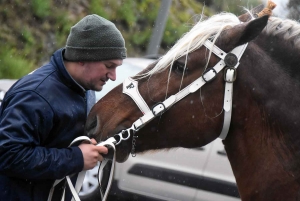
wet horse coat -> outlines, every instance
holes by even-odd
[[[299,70],[300,54],[300,26],[295,22],[274,17],[263,17],[241,24],[237,16],[223,12],[197,24],[163,57],[144,71],[144,76],[137,76],[141,95],[149,106],[153,105],[176,93],[202,75],[205,69],[213,66],[220,60],[202,45],[208,39],[214,40],[216,45],[227,53],[237,46],[249,42],[248,46],[241,59],[233,91],[233,110],[230,128],[227,138],[223,142],[236,179],[240,195],[242,200],[300,200],[300,155],[300,110],[300,96],[296,94],[300,89],[300,74]],[[136,152],[143,152],[148,150],[178,147],[185,147],[190,148],[203,146],[217,138],[221,131],[223,123],[223,109],[224,83],[223,74],[219,73],[214,80],[208,83],[195,93],[189,95],[137,132]],[[122,93],[122,85],[109,93],[94,106],[88,118],[86,129],[87,134],[94,137],[98,140],[103,140],[126,128],[130,127],[133,122],[143,115],[130,97]],[[117,146],[117,158],[119,162],[125,161],[129,154],[132,145],[130,139]]]

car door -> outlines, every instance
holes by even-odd
[[[208,155],[208,150],[211,145],[202,148],[196,149],[175,148],[175,149],[151,152],[144,154],[139,154],[135,157],[131,157],[124,163],[120,164],[116,163],[116,168],[115,177],[118,181],[118,188],[124,191],[159,199],[166,200],[181,200],[188,201],[193,200],[196,195],[197,183],[198,179],[202,176]]]
[[[236,201],[240,200],[236,183],[234,176],[221,139],[218,138],[212,142],[209,150],[207,162],[204,167],[203,178],[202,183],[198,185],[203,187],[198,189],[195,199],[197,201],[203,200],[204,197],[208,201]]]

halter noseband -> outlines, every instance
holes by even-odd
[[[237,47],[233,49],[230,53],[226,53],[211,42],[212,41],[207,40],[204,44],[204,46],[213,52],[217,56],[221,59],[215,66],[206,70],[201,77],[200,77],[183,89],[176,94],[171,96],[164,101],[160,102],[155,105],[150,109],[140,94],[138,90],[138,82],[129,77],[123,81],[123,92],[132,98],[144,115],[137,120],[132,124],[131,128],[124,130],[116,135],[122,136],[117,144],[119,144],[123,140],[127,140],[130,136],[130,131],[136,132],[137,131],[157,116],[160,115],[167,110],[173,105],[189,94],[193,93],[202,87],[206,83],[210,81],[225,67],[224,80],[226,84],[225,85],[224,101],[223,105],[224,113],[224,120],[223,127],[221,133],[219,137],[224,140],[227,136],[231,121],[232,107],[233,83],[236,78],[236,70],[239,65],[239,61],[243,54],[247,46],[247,43],[243,45]],[[126,130],[127,136],[124,136]]]

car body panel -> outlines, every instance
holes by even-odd
[[[121,190],[125,190],[134,193],[138,192],[148,196],[171,200],[193,200],[196,193],[196,189],[192,188],[185,184],[185,178],[179,175],[187,173],[200,176],[202,173],[203,168],[207,159],[207,155],[204,150],[177,148],[169,150],[155,151],[150,151],[149,153],[139,154],[135,157],[130,157],[124,164],[116,164],[118,174],[114,178],[118,180],[118,186]]]

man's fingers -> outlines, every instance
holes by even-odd
[[[83,144],[90,144],[91,142],[87,140],[84,140],[80,143]]]
[[[92,144],[96,145],[97,143],[97,141],[93,138],[92,137],[91,142]]]
[[[102,161],[103,160],[103,156],[100,154],[99,153],[98,160],[98,161]]]
[[[107,147],[103,146],[97,146],[97,149],[99,153],[103,154],[107,154],[108,152],[108,151]]]

